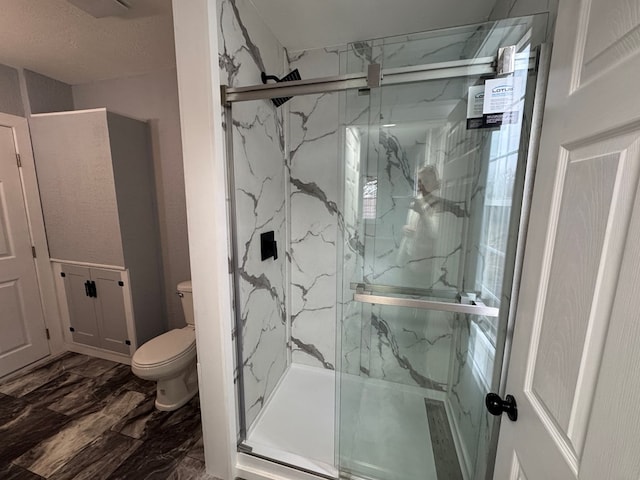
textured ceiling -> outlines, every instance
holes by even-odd
[[[496,0],[251,0],[266,24],[282,44],[292,51],[345,44],[351,42],[424,31],[432,29],[480,22],[487,20]]]
[[[0,0],[0,63],[26,68],[70,84],[78,84],[112,78],[142,74],[174,67],[175,63],[171,9],[171,0],[126,0],[131,9],[124,17],[95,18],[65,0]],[[284,46],[293,51],[297,50],[344,44],[350,42],[482,21],[488,16],[496,0],[251,0],[265,23]]]
[[[118,77],[131,76],[174,67],[175,63],[171,9],[171,0],[126,0],[131,7],[125,16],[96,19],[65,0],[0,0],[0,63],[26,68],[70,84],[78,84]]]

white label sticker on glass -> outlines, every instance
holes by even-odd
[[[485,85],[478,85],[469,87],[468,92],[467,119],[482,118],[483,112],[484,101],[485,93]]]
[[[518,86],[520,82],[516,82],[512,76],[506,78],[502,78],[487,80],[484,89],[483,114],[490,114],[510,112],[516,109],[521,96],[521,90]]]

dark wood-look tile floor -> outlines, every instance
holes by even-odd
[[[214,480],[205,473],[198,397],[174,412],[162,412],[155,409],[155,383],[139,379],[132,374],[129,366],[82,355],[69,353],[22,376],[0,384],[0,480],[142,480],[146,479],[195,480]]]

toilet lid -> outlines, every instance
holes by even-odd
[[[175,329],[156,337],[142,345],[134,354],[134,363],[140,366],[154,366],[167,363],[172,361],[179,357],[191,354],[195,351],[195,331],[190,328],[184,328],[182,329]]]

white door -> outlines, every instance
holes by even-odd
[[[520,416],[516,423],[502,417],[495,479],[552,480],[556,479],[637,480],[640,476],[640,196],[638,189],[640,155],[640,0],[562,0],[558,17],[535,186],[506,392],[515,395]]]
[[[21,182],[19,169],[16,159],[16,152],[13,128],[0,126],[0,377],[42,358],[50,353],[46,333],[34,261],[32,254],[30,235]]]

